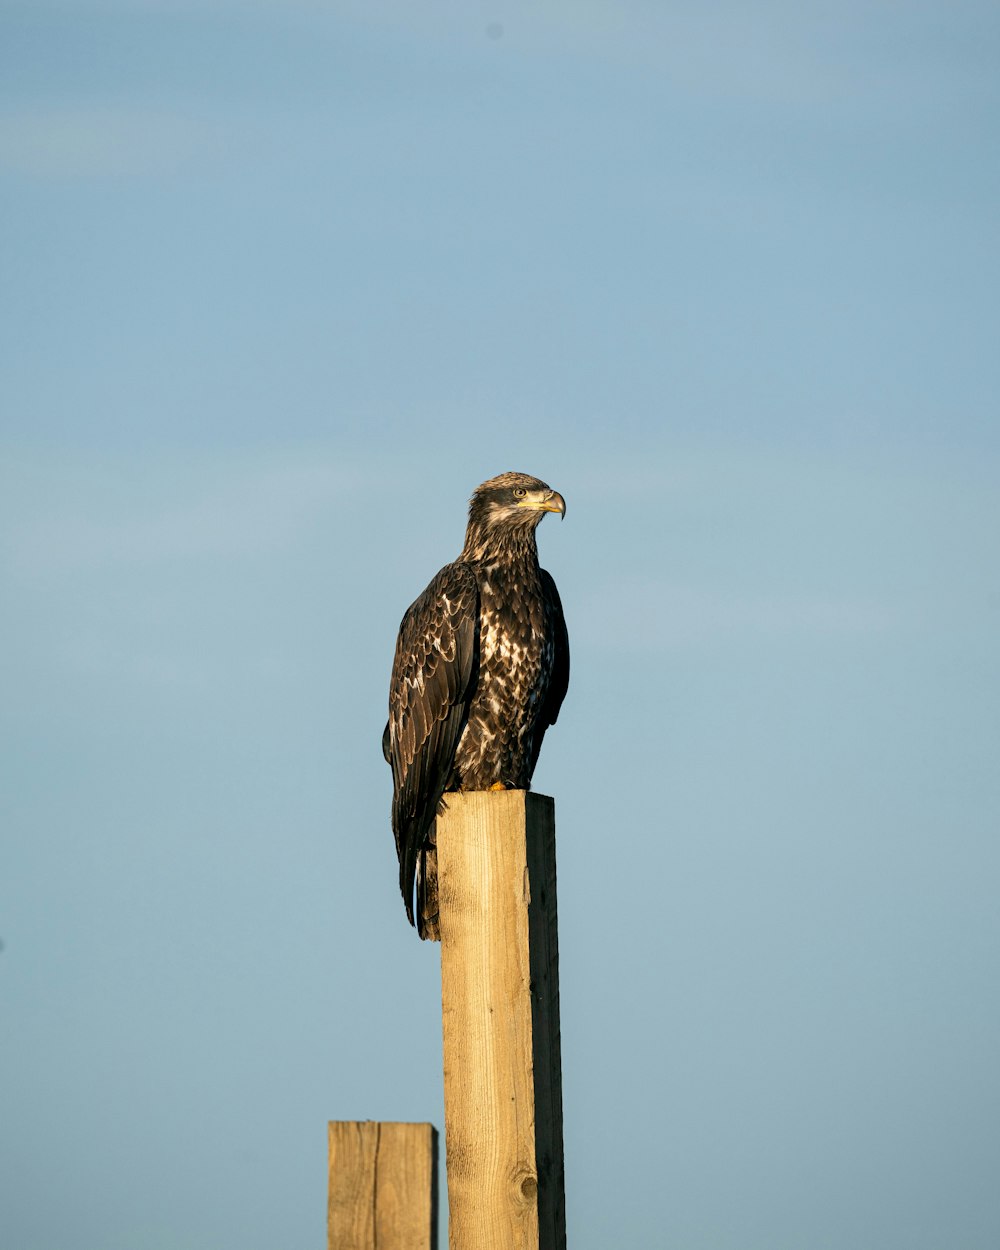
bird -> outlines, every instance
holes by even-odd
[[[390,683],[389,712],[381,746],[393,776],[391,821],[399,862],[399,881],[407,917],[422,939],[440,940],[434,822],[450,791],[529,789],[546,729],[556,722],[569,683],[569,643],[562,605],[553,577],[539,566],[535,529],[548,512],[566,516],[565,499],[536,476],[507,471],[480,484],[471,495],[464,546],[457,559],[442,568],[404,614],[397,639]]]

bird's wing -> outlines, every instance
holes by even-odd
[[[466,719],[478,662],[479,602],[477,581],[470,566],[456,562],[443,568],[405,614],[398,637],[390,685],[389,718],[383,738],[383,752],[393,771],[394,789],[392,822],[400,865],[400,885],[409,919],[413,923],[413,891],[418,855],[424,845],[451,772],[455,750]]]
[[[540,718],[540,730],[534,736],[531,770],[533,774],[543,736],[547,727],[555,723],[568,688],[570,663],[568,634],[560,598],[554,580],[546,570],[540,569],[540,576],[554,652],[553,657],[553,668]]]

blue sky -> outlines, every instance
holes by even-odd
[[[442,1119],[438,953],[412,936],[398,898],[380,739],[395,630],[404,608],[461,545],[466,498],[480,480],[511,467],[539,474],[567,497],[566,523],[541,526],[541,556],[561,588],[573,645],[573,685],[535,778],[557,800],[568,1214],[571,1245],[720,1250],[993,1250],[1000,1238],[998,802],[998,122],[1000,17],[988,4],[816,5],[158,3],[34,1],[0,8],[0,412],[3,677],[0,1228],[15,1250],[222,1250],[324,1244],[326,1119]]]

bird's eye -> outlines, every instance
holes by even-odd
[[[526,496],[527,492],[525,488],[514,488],[513,491],[514,496],[520,498]]]

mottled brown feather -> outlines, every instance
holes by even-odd
[[[424,938],[437,938],[436,859],[432,825],[445,793],[456,789],[529,788],[546,728],[555,722],[569,683],[568,635],[554,579],[538,565],[535,530],[547,506],[564,512],[564,501],[536,478],[508,472],[481,485],[472,496],[465,546],[458,560],[442,569],[404,615],[397,641],[390,688],[389,716],[382,749],[394,775],[392,823],[400,865],[400,885],[408,917]],[[528,493],[535,499],[532,508],[519,505]]]
[[[409,919],[413,922],[413,893],[419,852],[425,843],[450,772],[453,755],[467,715],[468,696],[475,670],[478,636],[478,594],[474,572],[466,565],[455,563],[443,568],[405,614],[398,637],[391,681],[389,718],[383,740],[383,751],[393,770],[394,786],[392,821],[400,867],[400,885]]]

